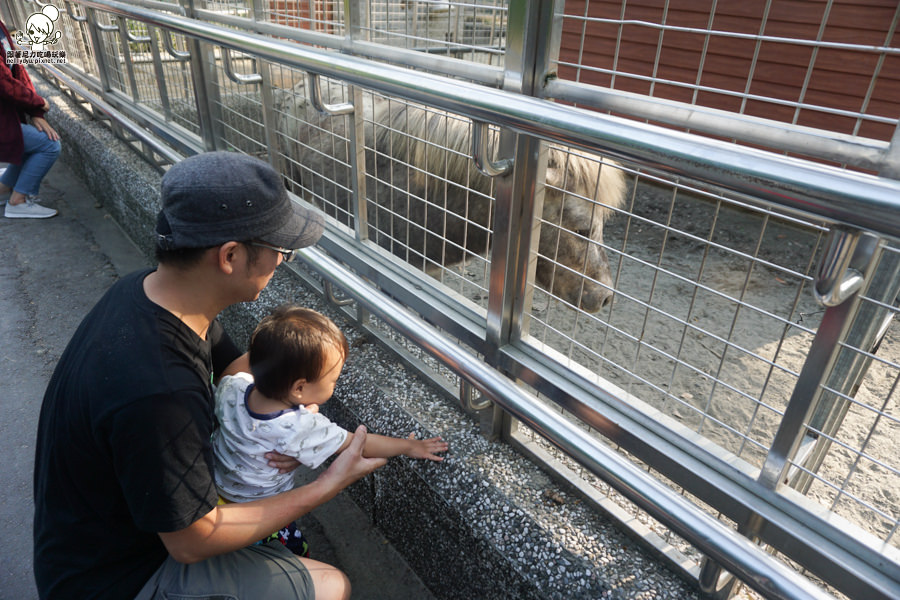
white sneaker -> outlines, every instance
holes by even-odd
[[[58,211],[43,206],[38,203],[36,197],[28,197],[25,202],[15,205],[8,203],[5,208],[4,215],[7,218],[35,218],[39,219],[52,217],[56,215]]]

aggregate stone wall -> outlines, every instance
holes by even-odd
[[[322,410],[348,430],[363,422],[370,431],[386,435],[444,436],[451,448],[445,462],[413,461],[402,456],[347,490],[439,599],[459,599],[696,598],[694,589],[567,491],[556,487],[549,477],[503,444],[482,438],[474,421],[419,379],[406,371],[388,353],[353,328],[353,323],[305,287],[292,272],[281,268],[257,302],[235,306],[224,313],[223,320],[235,341],[242,346],[258,319],[280,303],[293,302],[312,307],[331,316],[348,335],[352,351],[333,399]],[[36,76],[39,93],[50,99],[54,109],[47,117],[62,137],[63,159],[80,177],[127,234],[150,257],[161,175],[79,106]]]
[[[62,149],[60,157],[87,186],[104,209],[111,215],[123,230],[147,256],[152,256],[152,235],[159,206],[159,189],[160,173],[123,142],[119,141],[108,128],[100,123],[83,108],[32,73],[32,78],[39,93],[51,101],[52,108],[46,119],[61,135]]]

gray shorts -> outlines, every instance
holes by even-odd
[[[278,541],[272,541],[208,559],[191,565],[184,565],[169,557],[145,585],[134,600],[256,600],[263,598],[274,600],[286,599],[313,600],[315,595],[312,579],[304,565]]]

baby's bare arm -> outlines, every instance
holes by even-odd
[[[446,452],[450,446],[439,436],[422,440],[416,439],[413,432],[406,438],[396,438],[368,433],[363,456],[370,458],[389,458],[400,455],[404,455],[412,458],[442,461],[443,457],[437,455],[437,453]],[[348,446],[354,434],[348,434],[348,438],[343,445]]]
[[[442,461],[443,457],[435,455],[438,453],[447,452],[449,445],[439,436],[422,440],[417,440],[414,433],[410,433],[407,440],[411,445],[410,451],[402,453],[412,458],[433,460],[436,461]]]

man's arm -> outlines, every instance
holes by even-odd
[[[234,503],[216,507],[189,526],[179,531],[158,534],[170,555],[179,562],[189,564],[245,547],[267,536],[277,529],[307,513],[337,495],[342,489],[385,464],[386,460],[382,458],[364,458],[363,451],[366,441],[366,428],[361,425],[356,431],[353,441],[328,468],[311,483],[272,497],[245,503]]]

